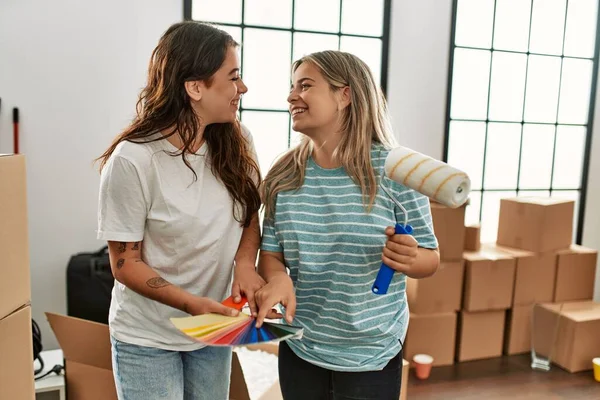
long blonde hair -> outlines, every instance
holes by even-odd
[[[371,163],[371,149],[373,142],[378,143],[389,149],[395,144],[389,119],[386,101],[369,68],[362,60],[352,54],[338,51],[325,51],[310,54],[294,62],[292,68],[293,73],[302,63],[310,63],[319,69],[329,85],[332,92],[350,86],[351,102],[343,111],[341,118],[341,140],[333,155],[356,184],[360,185],[366,211],[370,211],[374,202],[377,190],[376,173]],[[286,152],[272,167],[266,177],[261,189],[266,217],[273,218],[275,213],[275,200],[279,192],[297,189],[301,187],[304,182],[306,163],[313,149],[311,140],[304,135],[299,145]]]

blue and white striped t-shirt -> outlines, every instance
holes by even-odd
[[[370,291],[381,264],[382,251],[386,241],[385,228],[404,221],[404,215],[380,187],[371,212],[366,213],[360,188],[342,168],[322,169],[309,157],[304,183],[299,190],[280,192],[276,199],[276,211],[273,219],[264,219],[261,250],[282,253],[296,290],[297,308],[294,324],[304,327],[303,339],[287,341],[291,348],[301,358],[316,365],[336,371],[365,371],[382,369],[398,352],[405,337],[409,319],[405,290],[406,276],[396,273],[386,295],[375,295]],[[408,211],[409,222],[414,228],[413,234],[422,248],[437,248],[437,241],[434,234],[428,198],[385,177],[384,183]],[[371,152],[372,164],[377,174],[382,174],[388,150],[379,145],[374,145]]]

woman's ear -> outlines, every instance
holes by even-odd
[[[340,111],[344,109],[350,105],[351,103],[351,90],[349,86],[345,86],[339,90],[338,111]]]
[[[187,81],[184,83],[186,91],[188,95],[192,100],[197,102],[198,101],[202,98],[203,90],[204,86],[202,81]]]

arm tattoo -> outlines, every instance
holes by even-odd
[[[139,250],[139,246],[140,242],[135,242],[132,248],[132,250]]]
[[[126,244],[125,242],[121,242],[119,243],[118,252],[121,253],[122,253],[126,251]]]
[[[118,260],[117,265],[117,269],[121,269],[123,267],[125,260],[121,258],[121,259]]]
[[[151,288],[156,289],[168,286],[171,284],[165,280],[161,277],[155,277],[150,279],[146,282],[147,286]]]

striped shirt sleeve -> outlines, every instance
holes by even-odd
[[[261,246],[261,250],[265,251],[276,252],[283,252],[283,248],[276,236],[274,223],[273,219],[264,217],[263,222],[263,232]]]
[[[408,224],[413,227],[413,235],[418,243],[419,247],[431,249],[435,249],[439,246],[434,232],[433,223],[430,208],[430,203],[428,197],[414,190],[405,190],[403,200],[403,204],[408,213]],[[395,206],[396,221],[402,223],[406,220],[404,214],[399,207]]]

